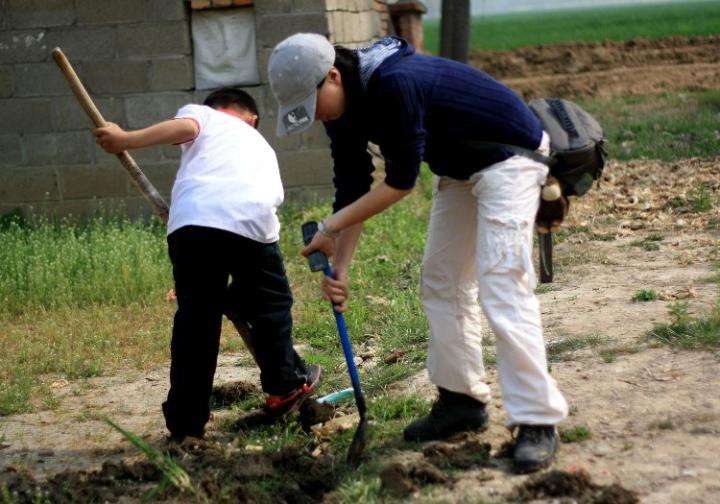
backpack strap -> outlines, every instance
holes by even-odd
[[[555,164],[556,160],[553,156],[545,156],[535,151],[518,146],[507,144],[492,142],[471,140],[463,143],[472,148],[482,149],[497,148],[504,148],[509,150],[515,154],[529,158],[539,163],[544,164],[550,167]]]

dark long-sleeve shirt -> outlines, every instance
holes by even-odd
[[[385,60],[372,74],[362,97],[354,97],[362,102],[356,104],[338,120],[326,123],[326,130],[330,138],[334,165],[336,193],[334,207],[336,211],[354,201],[369,191],[373,167],[367,149],[368,141],[378,144],[386,162],[386,184],[397,189],[409,189],[414,186],[422,160],[426,161],[434,174],[465,180],[478,171],[513,156],[512,152],[500,146],[478,150],[467,143],[475,141],[501,143],[536,150],[541,143],[542,129],[540,122],[517,94],[482,71],[464,64],[442,58],[415,54],[414,48],[403,41],[400,50]]]

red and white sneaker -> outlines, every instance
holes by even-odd
[[[275,396],[271,395],[266,398],[265,409],[268,414],[277,417],[285,416],[298,410],[300,406],[309,395],[314,392],[320,382],[323,369],[318,365],[311,365],[307,367],[307,382],[300,387],[283,396]]]

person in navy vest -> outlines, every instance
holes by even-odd
[[[536,117],[516,93],[478,69],[447,59],[419,54],[403,39],[388,36],[367,48],[356,50],[331,45],[326,38],[315,34],[296,34],[277,44],[269,60],[269,82],[279,105],[277,132],[279,136],[304,132],[316,119],[323,122],[331,142],[335,186],[334,213],[319,224],[319,232],[302,252],[305,256],[318,249],[333,257],[336,278],[324,278],[321,290],[342,311],[348,307],[350,262],[362,231],[362,223],[402,199],[413,189],[423,161],[434,174],[434,197],[422,267],[421,296],[431,331],[426,369],[439,394],[429,414],[405,427],[404,436],[407,441],[424,441],[445,438],[463,431],[484,430],[488,423],[487,405],[492,397],[483,369],[481,310],[495,334],[500,384],[509,427],[517,429],[514,457],[517,471],[529,472],[550,464],[558,447],[556,425],[567,416],[568,406],[548,370],[538,301],[534,293],[536,281],[532,260],[533,230],[542,187],[548,175],[547,166],[498,145],[478,149],[477,142],[511,145],[549,155],[549,138]],[[385,159],[385,180],[371,189],[373,166],[367,142],[377,143]]]

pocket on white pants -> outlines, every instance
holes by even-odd
[[[514,272],[521,277],[528,273],[530,285],[533,289],[536,281],[534,268],[532,262],[532,254],[531,245],[528,241],[528,229],[534,224],[512,215],[507,214],[489,218],[481,216],[478,225],[477,272],[479,276],[489,273],[505,273]]]
[[[477,274],[514,272],[520,276],[528,275],[531,288],[536,284],[535,272],[532,262],[532,233],[540,195],[540,188],[547,173],[547,167],[521,157],[517,156],[487,169],[473,177],[473,194],[477,200],[478,221],[477,252]]]

